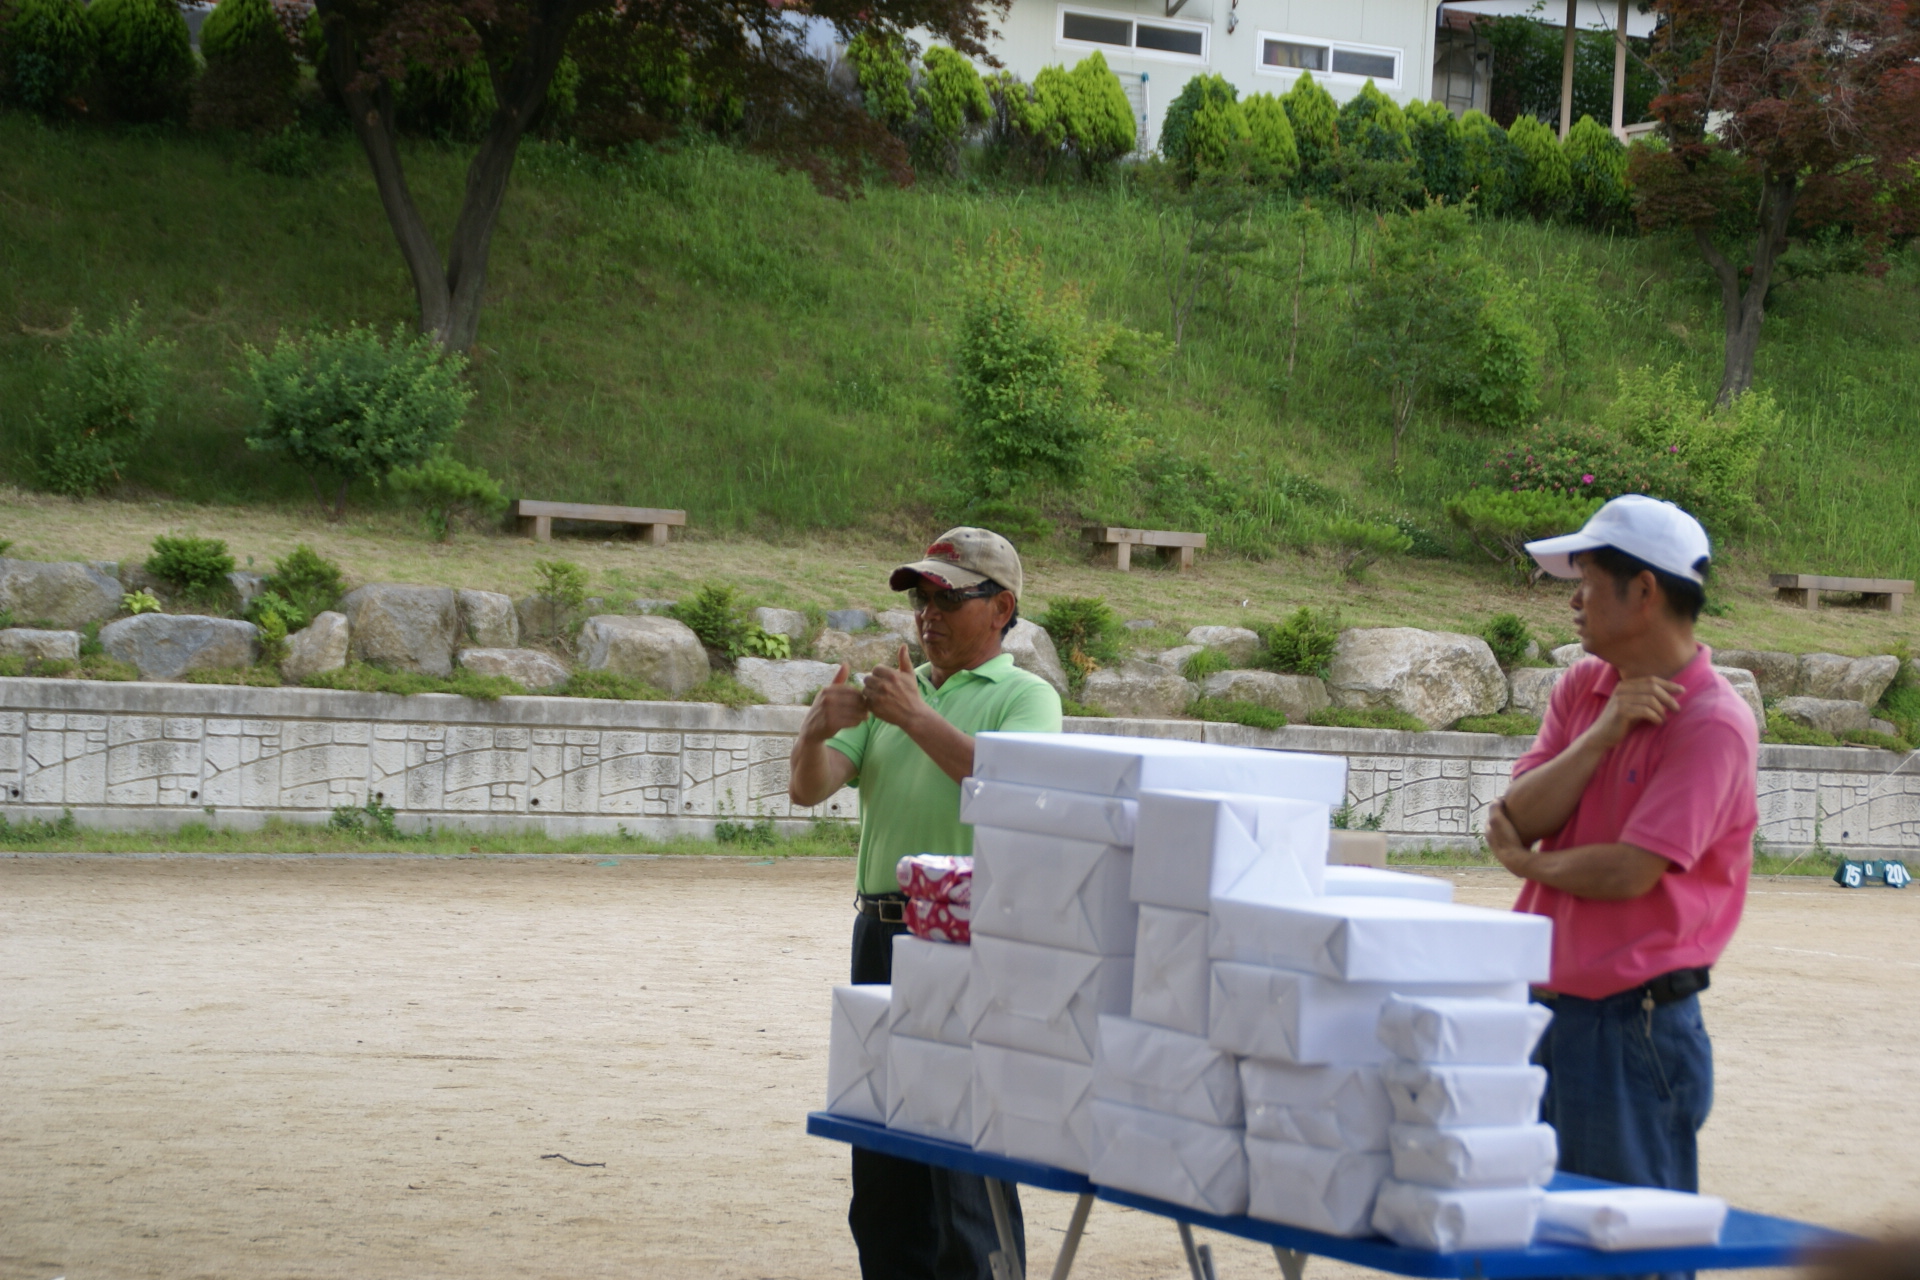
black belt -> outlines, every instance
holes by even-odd
[[[874,895],[857,893],[855,905],[859,914],[887,923],[905,923],[906,896],[901,893]]]
[[[1638,997],[1641,1002],[1650,1001],[1655,1006],[1675,1003],[1710,988],[1710,969],[1705,966],[1672,971],[1658,976],[1643,984],[1602,999],[1620,1000],[1626,997]],[[1561,998],[1561,994],[1546,990],[1535,990],[1536,997],[1549,1002]]]

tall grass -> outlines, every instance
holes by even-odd
[[[1129,186],[1001,189],[978,183],[932,183],[840,204],[741,154],[705,145],[603,161],[559,145],[526,146],[496,242],[475,373],[480,396],[458,451],[530,496],[685,507],[698,528],[767,530],[860,525],[925,502],[931,449],[952,415],[944,362],[960,253],[1010,231],[1043,254],[1051,274],[1081,284],[1097,316],[1146,331],[1171,330],[1159,253],[1176,228]],[[361,159],[347,139],[332,141],[319,176],[289,180],[248,168],[243,141],[49,127],[9,114],[0,122],[0,473],[29,480],[26,416],[51,366],[51,339],[73,307],[104,317],[140,299],[154,328],[179,342],[186,378],[131,486],[206,501],[298,500],[297,477],[240,446],[246,412],[227,392],[240,348],[290,326],[407,320],[412,296]],[[1414,424],[1401,467],[1389,467],[1386,396],[1347,359],[1345,271],[1370,260],[1373,226],[1333,210],[1310,244],[1296,372],[1285,376],[1295,248],[1285,241],[1199,312],[1182,347],[1161,368],[1116,378],[1129,428],[1250,478],[1274,524],[1297,515],[1274,477],[1311,476],[1342,506],[1441,527],[1440,502],[1471,481],[1499,434],[1427,412]],[[1757,380],[1783,403],[1789,428],[1762,465],[1762,518],[1737,543],[1783,567],[1912,576],[1920,565],[1920,469],[1909,437],[1920,418],[1920,262],[1909,252],[1883,280],[1839,275],[1776,285]],[[1538,326],[1551,288],[1584,290],[1596,319],[1565,368],[1550,355],[1542,399],[1552,415],[1596,418],[1625,368],[1682,366],[1705,398],[1717,379],[1721,340],[1716,287],[1690,250],[1672,242],[1497,219],[1481,226],[1482,246]],[[433,224],[449,226],[464,170],[464,154],[420,143],[407,154],[416,194]],[[1095,490],[1058,498],[1064,515],[1127,496]],[[1277,230],[1284,204],[1254,215]]]

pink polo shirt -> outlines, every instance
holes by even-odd
[[[1749,706],[1712,667],[1711,651],[1703,644],[1696,658],[1672,679],[1684,687],[1678,711],[1659,726],[1641,723],[1603,756],[1570,819],[1541,845],[1548,850],[1618,842],[1649,850],[1673,864],[1651,891],[1628,901],[1594,901],[1528,881],[1514,909],[1548,916],[1554,923],[1551,990],[1591,999],[1617,994],[1670,971],[1714,964],[1731,939],[1743,910],[1757,816],[1758,729]],[[1540,734],[1512,769],[1515,778],[1556,757],[1599,718],[1620,678],[1615,667],[1590,656],[1574,665],[1554,688]]]

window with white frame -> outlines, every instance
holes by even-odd
[[[1325,79],[1357,81],[1370,79],[1381,85],[1397,86],[1400,82],[1403,51],[1384,47],[1360,45],[1278,33],[1260,32],[1255,71],[1268,74],[1287,74],[1307,70]]]
[[[1139,56],[1199,63],[1206,62],[1208,28],[1202,24],[1144,18],[1114,12],[1061,6],[1058,11],[1057,42],[1063,45],[1127,49]]]

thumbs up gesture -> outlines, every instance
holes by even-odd
[[[878,666],[868,675],[865,686],[866,701],[870,712],[881,720],[904,728],[928,710],[920,692],[918,680],[911,662],[907,645],[899,646],[896,665],[892,667]]]
[[[868,716],[868,707],[865,693],[861,688],[850,683],[850,667],[842,662],[830,683],[818,691],[810,707],[801,732],[802,737],[815,742],[823,741],[840,731],[858,724]]]

